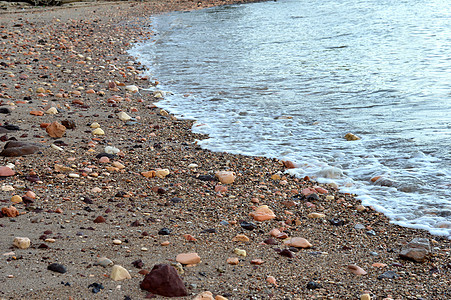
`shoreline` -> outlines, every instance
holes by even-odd
[[[286,175],[284,163],[275,159],[210,152],[195,145],[194,141],[203,137],[191,132],[192,121],[178,120],[152,104],[159,99],[148,93],[135,94],[126,91],[126,86],[146,87],[147,78],[139,79],[142,66],[131,60],[126,51],[134,43],[151,34],[150,29],[138,23],[140,17],[178,9],[185,10],[197,8],[193,1],[167,2],[114,2],[110,5],[91,5],[47,11],[29,11],[3,15],[0,23],[5,51],[0,52],[2,83],[0,90],[1,108],[8,108],[11,113],[3,114],[1,123],[17,124],[22,130],[3,132],[2,148],[8,138],[46,146],[29,155],[4,159],[0,167],[12,162],[16,175],[2,178],[2,208],[13,204],[22,215],[0,218],[1,258],[0,299],[60,299],[123,298],[144,299],[147,293],[138,287],[143,277],[132,263],[141,258],[145,270],[151,270],[155,263],[173,263],[179,253],[197,252],[203,261],[195,266],[185,266],[182,277],[192,298],[205,290],[230,299],[308,299],[316,298],[357,299],[365,293],[376,299],[437,299],[451,295],[449,288],[451,267],[450,241],[423,231],[405,228],[390,224],[388,218],[370,208],[362,208],[352,195],[343,194],[328,186]],[[399,258],[400,249],[415,237],[428,238],[433,249],[425,262],[413,262]],[[275,228],[290,237],[305,237],[313,246],[306,249],[290,248],[292,258],[282,256],[274,249],[289,249],[275,236],[276,245],[261,245]],[[103,256],[128,269],[132,278],[116,282],[109,278],[112,268],[96,265],[97,259]],[[66,131],[62,138],[51,138],[41,124],[64,120],[73,121],[77,127]],[[237,176],[232,184],[198,180],[199,175],[212,175],[221,170],[234,171]],[[277,218],[259,222],[248,215],[259,205],[268,205]],[[96,158],[106,146],[116,147],[121,151],[109,161]],[[29,204],[10,202],[14,195],[22,196],[29,190],[37,195]],[[11,244],[17,236],[31,239],[31,248],[19,249]],[[148,178],[141,174],[158,169],[169,169],[169,176],[162,178]],[[61,274],[47,270],[48,265],[56,262],[67,266],[67,273]],[[358,265],[369,273],[363,276],[351,274],[348,265]],[[398,275],[398,279],[376,279],[389,269]],[[91,125],[97,121],[106,135],[93,135]],[[302,191],[316,186],[315,197],[301,197]],[[94,294],[88,285],[99,282],[105,288]],[[242,220],[255,223],[255,230],[246,230],[240,224]],[[117,117],[121,111],[135,118],[126,123]],[[240,256],[233,252],[235,248],[246,250],[248,256]],[[250,241],[233,241],[239,234],[247,236]],[[55,115],[44,113],[53,106],[59,111]],[[238,264],[227,264],[227,258],[238,258]],[[163,227],[171,230],[169,235],[158,234]],[[43,111],[43,116],[31,115],[30,111]],[[337,226],[328,220],[341,220],[343,224]],[[264,260],[262,265],[250,263],[256,259]],[[308,282],[316,282],[314,289],[307,288]],[[267,281],[268,276],[275,277],[276,284]],[[93,222],[100,215],[106,222]],[[375,262],[386,266],[374,266]]]

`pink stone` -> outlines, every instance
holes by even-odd
[[[328,192],[329,191],[321,187],[315,187],[314,189],[319,193],[323,194],[327,194]]]
[[[1,166],[0,169],[0,177],[4,177],[11,176],[15,175],[15,171],[10,168],[6,166]]]
[[[276,216],[272,210],[266,205],[261,205],[263,206],[260,206],[254,211],[249,214],[249,216],[253,217],[255,221],[263,221],[272,219],[276,217]]]
[[[182,264],[188,265],[192,264],[196,264],[200,262],[201,260],[197,253],[180,253],[182,254],[178,254],[176,258],[176,261]]]
[[[313,194],[318,192],[313,188],[305,188],[301,191],[301,195],[302,193],[305,197],[306,196]]]
[[[283,242],[286,244],[286,245],[298,248],[308,248],[312,247],[312,245],[309,241],[304,238],[298,237],[293,237],[288,240]]]
[[[368,273],[360,267],[356,265],[348,265],[347,267],[348,271],[355,275],[365,275]]]
[[[108,157],[104,156],[103,156],[99,159],[99,163],[109,163],[110,161],[110,159]]]

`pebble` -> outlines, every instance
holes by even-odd
[[[291,161],[283,161],[283,163],[284,167],[288,169],[292,169],[296,168],[296,165]]]
[[[360,137],[359,137],[352,133],[347,133],[344,137],[347,141],[351,141],[360,140]]]
[[[253,259],[255,260],[251,260],[251,264],[257,265],[261,265],[261,264],[265,263],[265,261],[261,259]]]
[[[13,170],[9,167],[5,166],[1,166],[0,169],[0,177],[7,177],[15,175],[15,171]]]
[[[189,265],[196,264],[200,263],[201,259],[199,255],[196,253],[181,253],[177,255],[176,260],[178,262],[185,265]]]
[[[93,130],[92,133],[94,135],[105,135],[104,129],[103,131],[101,128],[97,128]]]
[[[131,276],[127,270],[123,267],[119,265],[114,265],[112,268],[111,275],[110,273],[110,278],[115,281],[119,281],[127,279],[131,279]]]
[[[354,228],[358,230],[362,230],[367,228],[362,224],[359,223],[355,225]]]
[[[121,245],[122,243],[122,241],[117,239],[115,239],[111,242],[113,242],[113,244],[117,245]]]
[[[234,182],[236,177],[234,172],[228,171],[217,171],[215,174],[215,175],[221,183],[226,184],[230,184]]]
[[[15,237],[13,243],[14,246],[20,249],[26,249],[30,247],[31,242],[29,238],[27,237]]]
[[[365,275],[368,273],[360,267],[356,265],[348,265],[347,267],[348,271],[355,275]]]
[[[321,288],[321,285],[318,283],[313,281],[309,281],[311,282],[308,282],[306,288],[310,290],[312,290],[316,289]]]
[[[213,295],[210,291],[204,291],[206,292],[202,292],[194,297],[193,300],[214,300]]]
[[[88,288],[92,288],[92,293],[96,293],[100,292],[101,289],[104,289],[103,285],[98,283],[93,283],[89,285],[88,284]]]
[[[47,268],[49,270],[59,273],[66,273],[67,271],[66,267],[60,264],[56,263],[54,263],[50,264]]]
[[[250,213],[249,212],[249,216],[253,217],[255,221],[263,221],[270,220],[276,217],[276,216],[272,210],[266,205],[261,205],[263,206],[260,206],[254,211]]]
[[[266,280],[267,282],[276,286],[277,286],[277,282],[275,278],[276,277],[271,276],[267,276]]]
[[[58,122],[56,121],[46,127],[46,131],[50,137],[56,138],[60,138],[64,135],[66,131],[66,127]]]
[[[309,241],[304,238],[300,237],[294,237],[284,240],[284,244],[290,246],[298,248],[308,248],[312,247],[312,245]]]
[[[149,292],[153,294],[159,295],[167,297],[182,297],[188,295],[185,285],[174,267],[164,264],[155,265],[149,273],[145,275],[144,280],[140,283],[140,288]]]
[[[11,197],[11,202],[16,203],[21,203],[23,201],[22,197],[18,195],[15,195]]]
[[[57,114],[58,112],[58,110],[54,107],[49,108],[46,112],[46,114]]]
[[[13,206],[9,206],[11,207],[3,207],[1,210],[2,214],[7,215],[5,216],[10,217],[12,218],[20,215],[19,214],[18,210]]]
[[[362,294],[360,298],[360,300],[371,300],[371,296],[368,294]]]
[[[114,265],[113,261],[105,257],[101,257],[97,259],[97,264],[101,266],[106,268],[107,267],[112,266]]]
[[[309,218],[323,218],[327,215],[321,213],[317,213],[313,212],[315,213],[311,213],[306,216]]]
[[[431,251],[430,241],[426,238],[414,238],[414,239],[410,241],[407,245],[404,246],[399,254],[400,258],[411,260],[417,262],[425,262]]]
[[[171,230],[167,228],[163,228],[159,230],[158,233],[160,235],[170,235],[171,231]]]
[[[227,259],[227,263],[231,265],[238,265],[239,263],[239,259],[236,257],[232,257]]]
[[[332,219],[328,220],[331,225],[336,226],[343,226],[345,223],[345,221],[340,219]]]
[[[119,119],[123,121],[128,121],[132,119],[131,115],[130,117],[126,112],[120,112],[117,114]]]
[[[396,279],[400,277],[401,276],[396,273],[397,272],[391,271],[387,271],[377,277],[377,279],[381,280],[382,279]]]
[[[294,256],[294,254],[288,249],[284,249],[279,252],[278,253],[279,255],[284,256],[289,258],[293,258]]]
[[[235,247],[234,252],[236,255],[246,257],[247,253],[245,252],[247,251],[242,249],[236,248]]]
[[[155,172],[155,176],[159,178],[164,178],[171,173],[170,172],[168,169],[167,169],[157,169]]]
[[[101,127],[99,123],[98,122],[95,122],[91,123],[90,127],[93,129],[96,129]]]
[[[232,240],[232,241],[237,242],[249,242],[249,237],[246,237],[248,236],[241,234],[239,234],[235,236]]]
[[[28,155],[32,154],[40,150],[41,146],[37,144],[33,143],[24,142],[18,141],[8,141],[4,146],[3,150],[0,154],[0,156],[11,157],[16,157]]]
[[[257,227],[256,224],[252,223],[253,222],[242,221],[240,224],[240,225],[243,229],[248,230],[250,231],[255,229]]]

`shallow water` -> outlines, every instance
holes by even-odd
[[[337,182],[343,191],[357,193],[365,205],[372,205],[392,218],[395,223],[405,226],[426,229],[434,234],[451,236],[451,7],[438,0],[424,1],[337,0],[303,1],[286,0],[245,5],[228,6],[185,13],[173,13],[154,17],[152,22],[157,31],[156,42],[138,45],[130,52],[150,68],[151,75],[164,84],[157,88],[173,92],[160,105],[184,117],[197,119],[194,131],[210,134],[210,138],[200,143],[210,150],[293,159],[300,167],[292,172],[300,176],[308,175],[322,182]],[[348,142],[343,136],[350,131],[362,139]],[[382,176],[375,184],[369,180],[375,176]]]

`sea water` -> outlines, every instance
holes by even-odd
[[[307,175],[325,183],[336,182],[343,192],[356,193],[365,205],[370,205],[389,216],[394,223],[408,227],[428,229],[433,234],[451,237],[451,7],[447,1],[433,0],[283,0],[283,1],[227,6],[189,12],[176,12],[150,18],[156,32],[151,42],[139,44],[130,53],[148,67],[151,76],[162,83],[156,88],[171,92],[158,105],[182,117],[196,119],[193,131],[208,134],[210,138],[199,142],[206,149],[251,155],[275,157],[295,161],[298,167],[291,172],[301,177]],[[362,139],[348,142],[344,137],[349,131]]]

